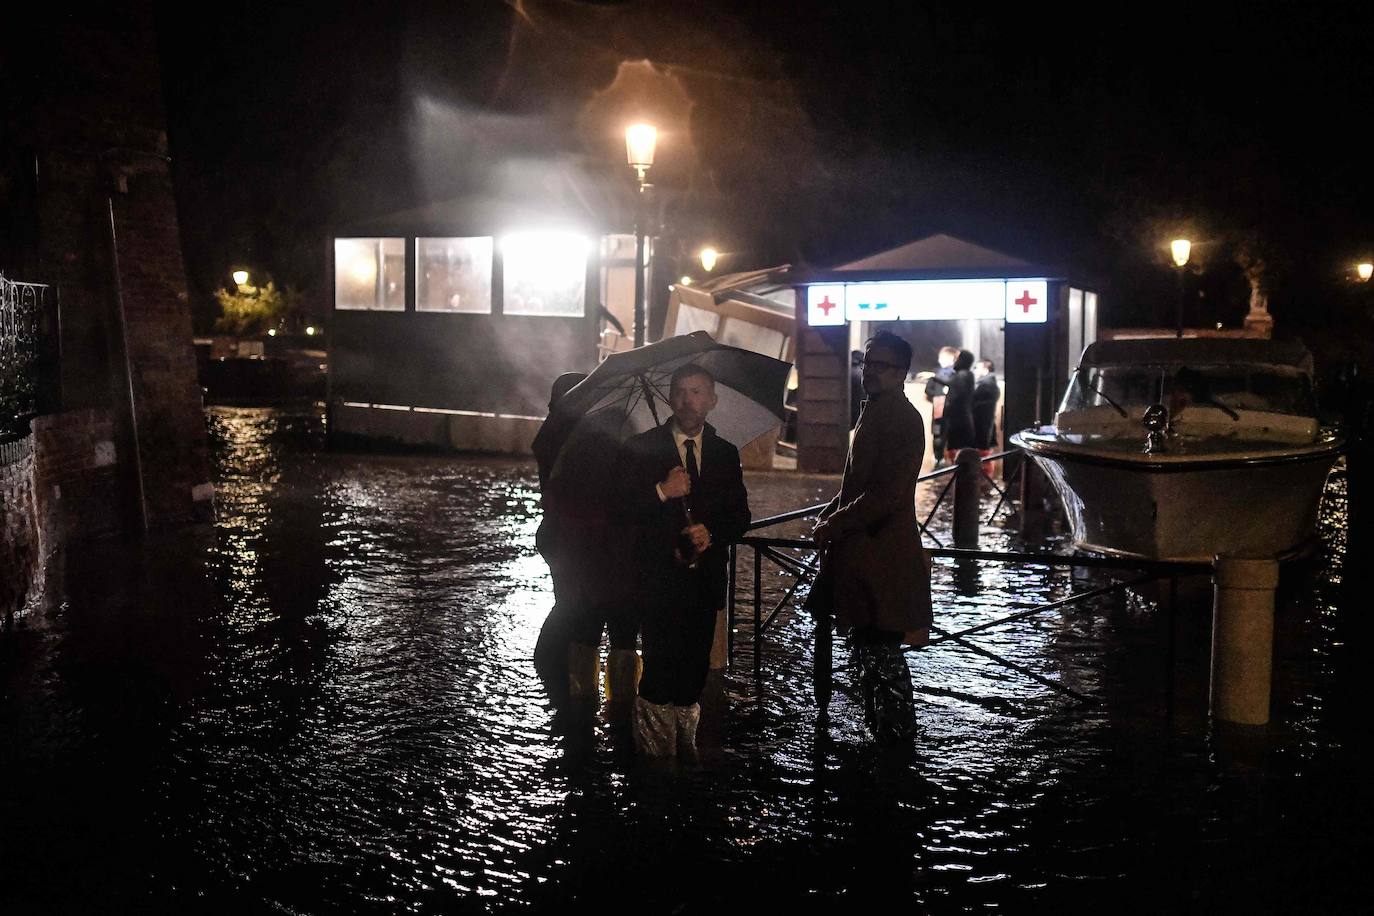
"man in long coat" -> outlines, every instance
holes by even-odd
[[[728,546],[744,532],[751,518],[737,447],[717,436],[705,419],[717,402],[713,377],[703,368],[690,364],[677,370],[671,378],[669,404],[674,414],[666,423],[629,439],[623,447],[616,483],[622,498],[622,511],[630,529],[631,561],[643,629],[644,665],[633,717],[635,745],[643,753],[656,756],[693,752],[700,709],[697,701],[706,682],[717,609],[726,603]]]
[[[849,630],[869,727],[882,739],[909,739],[914,729],[913,692],[902,646],[925,643],[932,618],[929,559],[921,543],[914,494],[924,450],[924,430],[920,415],[904,394],[903,383],[911,361],[911,347],[899,337],[883,331],[867,342],[862,383],[867,396],[845,465],[840,492],[823,511],[813,534],[822,555],[822,569],[815,588],[828,589],[827,604],[833,609],[839,629]]]

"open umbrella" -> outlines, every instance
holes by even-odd
[[[532,444],[544,480],[571,474],[590,480],[609,469],[621,441],[661,423],[669,417],[668,390],[671,373],[685,364],[697,364],[713,375],[718,403],[707,418],[719,436],[740,448],[785,420],[783,397],[790,364],[764,355],[719,343],[700,331],[608,356],[589,376],[557,401]]]

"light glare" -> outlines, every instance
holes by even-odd
[[[1188,263],[1191,249],[1191,242],[1187,239],[1176,239],[1171,242],[1171,252],[1173,260],[1176,266],[1183,267]]]
[[[720,253],[712,247],[707,246],[700,251],[700,261],[704,269],[708,272],[713,270],[717,262]]]
[[[1374,264],[1368,262],[1364,262],[1357,265],[1357,275],[1361,281],[1368,281],[1374,274]]]
[[[243,286],[247,284],[249,279],[249,274],[247,270],[240,269],[233,271],[232,276],[236,285]]]

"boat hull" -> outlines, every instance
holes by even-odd
[[[1279,461],[1215,460],[1194,463],[1112,460],[1060,450],[1051,451],[1023,441],[1023,446],[1050,479],[1066,507],[1076,546],[1085,550],[1152,559],[1185,562],[1211,562],[1215,555],[1278,557],[1298,552],[1313,537],[1325,482],[1339,452],[1332,448],[1316,448],[1307,454],[1289,454]]]

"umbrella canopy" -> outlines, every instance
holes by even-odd
[[[718,343],[701,331],[608,356],[589,376],[559,399],[534,440],[533,449],[544,480],[584,467],[588,471],[607,468],[621,442],[666,420],[672,412],[667,403],[671,374],[687,364],[699,365],[714,377],[718,403],[707,419],[718,435],[740,448],[785,420],[784,391],[791,364],[764,355]]]

